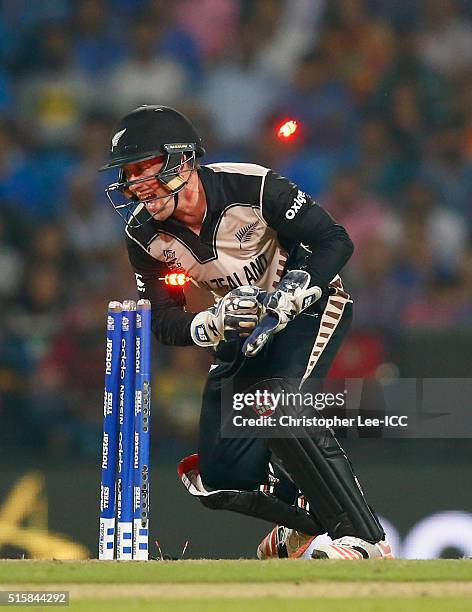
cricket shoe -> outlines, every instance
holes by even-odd
[[[385,539],[373,544],[359,538],[350,536],[345,536],[334,540],[330,543],[323,543],[316,546],[311,555],[313,559],[340,559],[351,560],[374,559],[394,559],[391,547]]]
[[[257,557],[262,560],[272,558],[298,558],[302,556],[316,536],[311,536],[293,529],[287,528],[283,526],[275,526],[261,542],[257,549]]]

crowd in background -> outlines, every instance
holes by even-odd
[[[384,363],[394,361],[389,349],[404,329],[464,329],[472,326],[472,0],[439,0],[396,2],[385,0],[133,0],[4,0],[0,13],[0,420],[0,443],[5,449],[14,444],[62,456],[72,453],[94,456],[100,439],[104,352],[104,315],[108,301],[137,295],[125,250],[122,221],[107,202],[103,187],[113,178],[96,172],[106,159],[111,128],[119,116],[144,103],[168,104],[190,115],[202,135],[207,154],[203,162],[246,161],[272,167],[315,197],[350,233],[356,250],[342,277],[355,301],[354,329],[339,358],[335,369],[340,376],[375,376]],[[159,429],[167,444],[194,436],[199,413],[199,396],[209,362],[204,352],[195,348],[179,349],[157,346],[155,352],[154,403],[159,411]],[[277,137],[277,126],[286,118],[296,119],[300,129],[286,142]]]

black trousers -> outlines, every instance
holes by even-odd
[[[203,393],[199,438],[199,459],[201,476],[205,484],[214,489],[254,490],[268,482],[269,465],[271,454],[264,439],[256,438],[246,439],[222,437],[221,431],[223,388],[230,388],[237,392],[242,392],[251,384],[271,378],[278,378],[290,381],[310,380],[310,390],[314,379],[324,379],[342,342],[348,331],[352,320],[352,302],[346,302],[337,319],[324,316],[325,308],[311,309],[295,318],[285,329],[274,336],[259,354],[254,357],[244,357],[241,351],[243,341],[222,342],[218,350]],[[324,344],[321,353],[318,347]]]

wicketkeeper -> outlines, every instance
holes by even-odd
[[[200,138],[190,121],[176,110],[162,106],[143,106],[126,115],[118,124],[111,139],[110,161],[102,170],[118,169],[118,179],[106,189],[113,206],[124,217],[127,247],[141,296],[152,302],[152,328],[158,340],[171,346],[197,345],[212,350],[215,358],[203,393],[198,454],[181,461],[180,475],[188,490],[209,508],[231,510],[277,523],[257,549],[258,558],[302,556],[317,535],[328,533],[334,543],[315,546],[311,557],[353,559],[392,557],[391,549],[375,513],[367,504],[349,461],[330,429],[289,430],[279,437],[226,437],[221,430],[227,411],[225,389],[249,392],[260,389],[277,395],[292,391],[324,378],[348,330],[352,315],[352,300],[343,287],[339,273],[352,254],[353,246],[344,228],[339,225],[301,189],[272,170],[255,164],[235,163],[199,164],[204,152]],[[186,312],[183,289],[167,286],[161,279],[171,270],[183,272],[198,286],[212,291],[217,301],[213,307],[198,313]]]

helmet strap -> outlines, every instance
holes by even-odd
[[[175,212],[178,206],[179,197],[179,193],[176,193],[174,196],[174,208],[172,214],[172,216]]]

